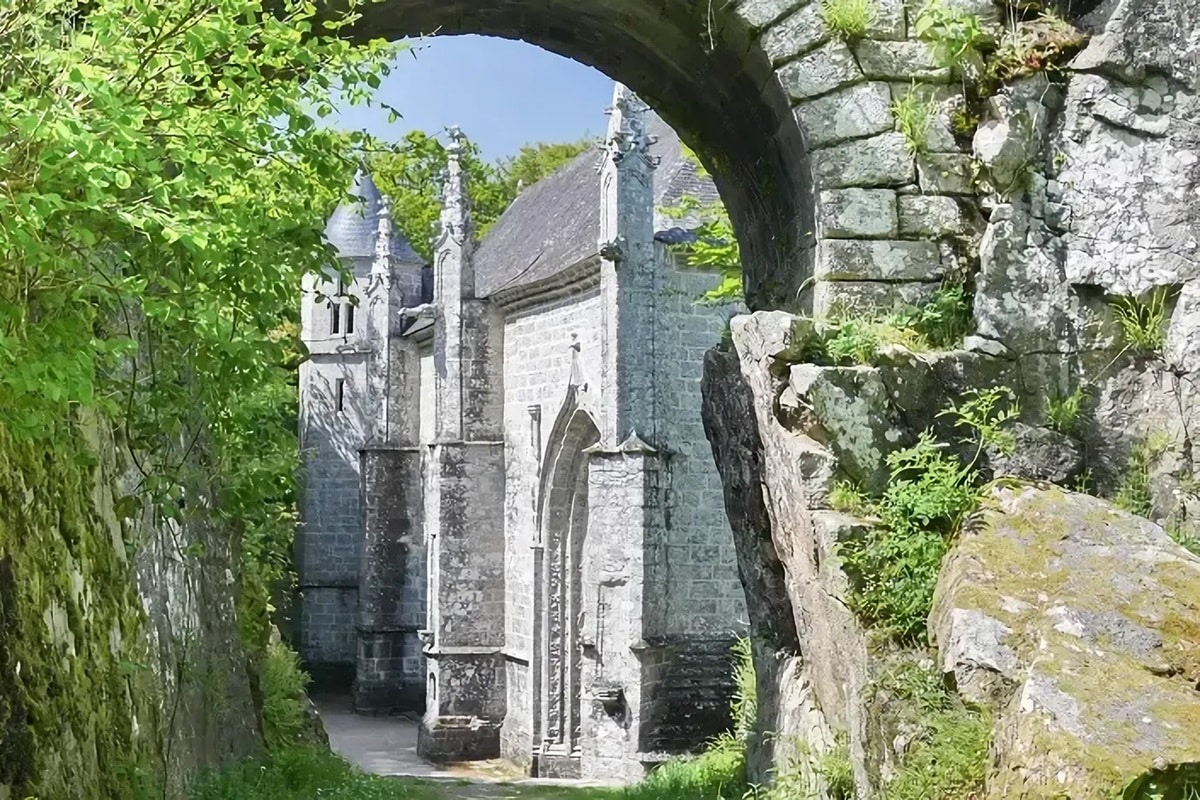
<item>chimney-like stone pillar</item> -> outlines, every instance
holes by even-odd
[[[505,484],[503,430],[503,320],[496,308],[476,296],[472,257],[473,243],[469,198],[460,161],[463,144],[461,133],[452,129],[441,221],[442,234],[435,250],[435,296],[434,357],[436,376],[436,439],[430,450],[426,521],[430,577],[429,617],[425,651],[428,673],[427,709],[419,732],[418,753],[433,761],[473,760],[497,757],[500,751],[499,734],[506,710],[504,675],[504,518]]]
[[[395,233],[389,202],[384,198],[378,213],[375,254],[364,297],[366,331],[370,347],[367,363],[367,439],[360,452],[363,540],[359,579],[358,639],[354,693],[355,711],[371,715],[420,710],[424,704],[425,678],[419,631],[423,625],[426,587],[421,458],[419,442],[419,356],[414,345],[402,336],[399,314],[411,289],[411,265],[401,263],[396,256]]]
[[[649,153],[653,139],[646,130],[648,106],[623,85],[617,84],[610,116],[606,153],[601,169],[601,301],[604,320],[601,389],[603,407],[602,442],[613,448],[633,434],[658,446],[658,407],[656,393],[658,304],[664,278],[654,244],[654,175],[657,160]]]

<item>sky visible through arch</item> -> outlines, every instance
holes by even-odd
[[[383,83],[376,95],[404,116],[389,125],[387,112],[378,108],[344,107],[336,124],[343,128],[362,129],[389,141],[396,141],[415,128],[435,135],[456,124],[481,147],[484,158],[492,160],[514,155],[524,143],[574,141],[587,136],[602,137],[608,124],[604,109],[611,103],[613,80],[596,70],[523,42],[471,35],[438,37],[412,41],[412,50],[401,54],[391,75]]]

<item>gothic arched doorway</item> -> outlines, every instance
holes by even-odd
[[[541,555],[538,566],[539,624],[535,626],[538,689],[535,693],[534,717],[540,737],[536,743],[539,776],[578,776],[581,717],[581,628],[585,613],[583,553],[588,521],[588,448],[599,442],[600,431],[588,413],[568,406],[555,429],[547,456],[542,487],[540,529]]]

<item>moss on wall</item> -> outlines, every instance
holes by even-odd
[[[33,796],[46,800],[77,798],[129,798],[143,795],[159,758],[158,708],[160,695],[143,635],[144,613],[124,544],[96,506],[97,463],[78,433],[64,433],[51,443],[16,443],[0,428],[0,796],[8,786],[17,797]]]

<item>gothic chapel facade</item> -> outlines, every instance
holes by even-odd
[[[728,723],[730,647],[745,615],[719,479],[699,419],[702,358],[730,311],[694,302],[717,278],[677,260],[668,244],[687,236],[688,221],[668,219],[660,210],[687,195],[716,199],[711,182],[697,176],[676,135],[633,94],[617,85],[605,146],[591,149],[521,194],[478,244],[474,244],[468,196],[454,135],[433,267],[425,265],[394,228],[389,206],[365,173],[355,177],[354,202],[336,210],[326,234],[355,275],[351,286],[305,285],[301,328],[311,356],[301,369],[301,433],[305,467],[297,552],[301,596],[297,646],[313,674],[352,673],[355,709],[361,713],[423,711],[418,750],[433,761],[513,758],[536,775],[639,779],[659,759],[697,746]]]

